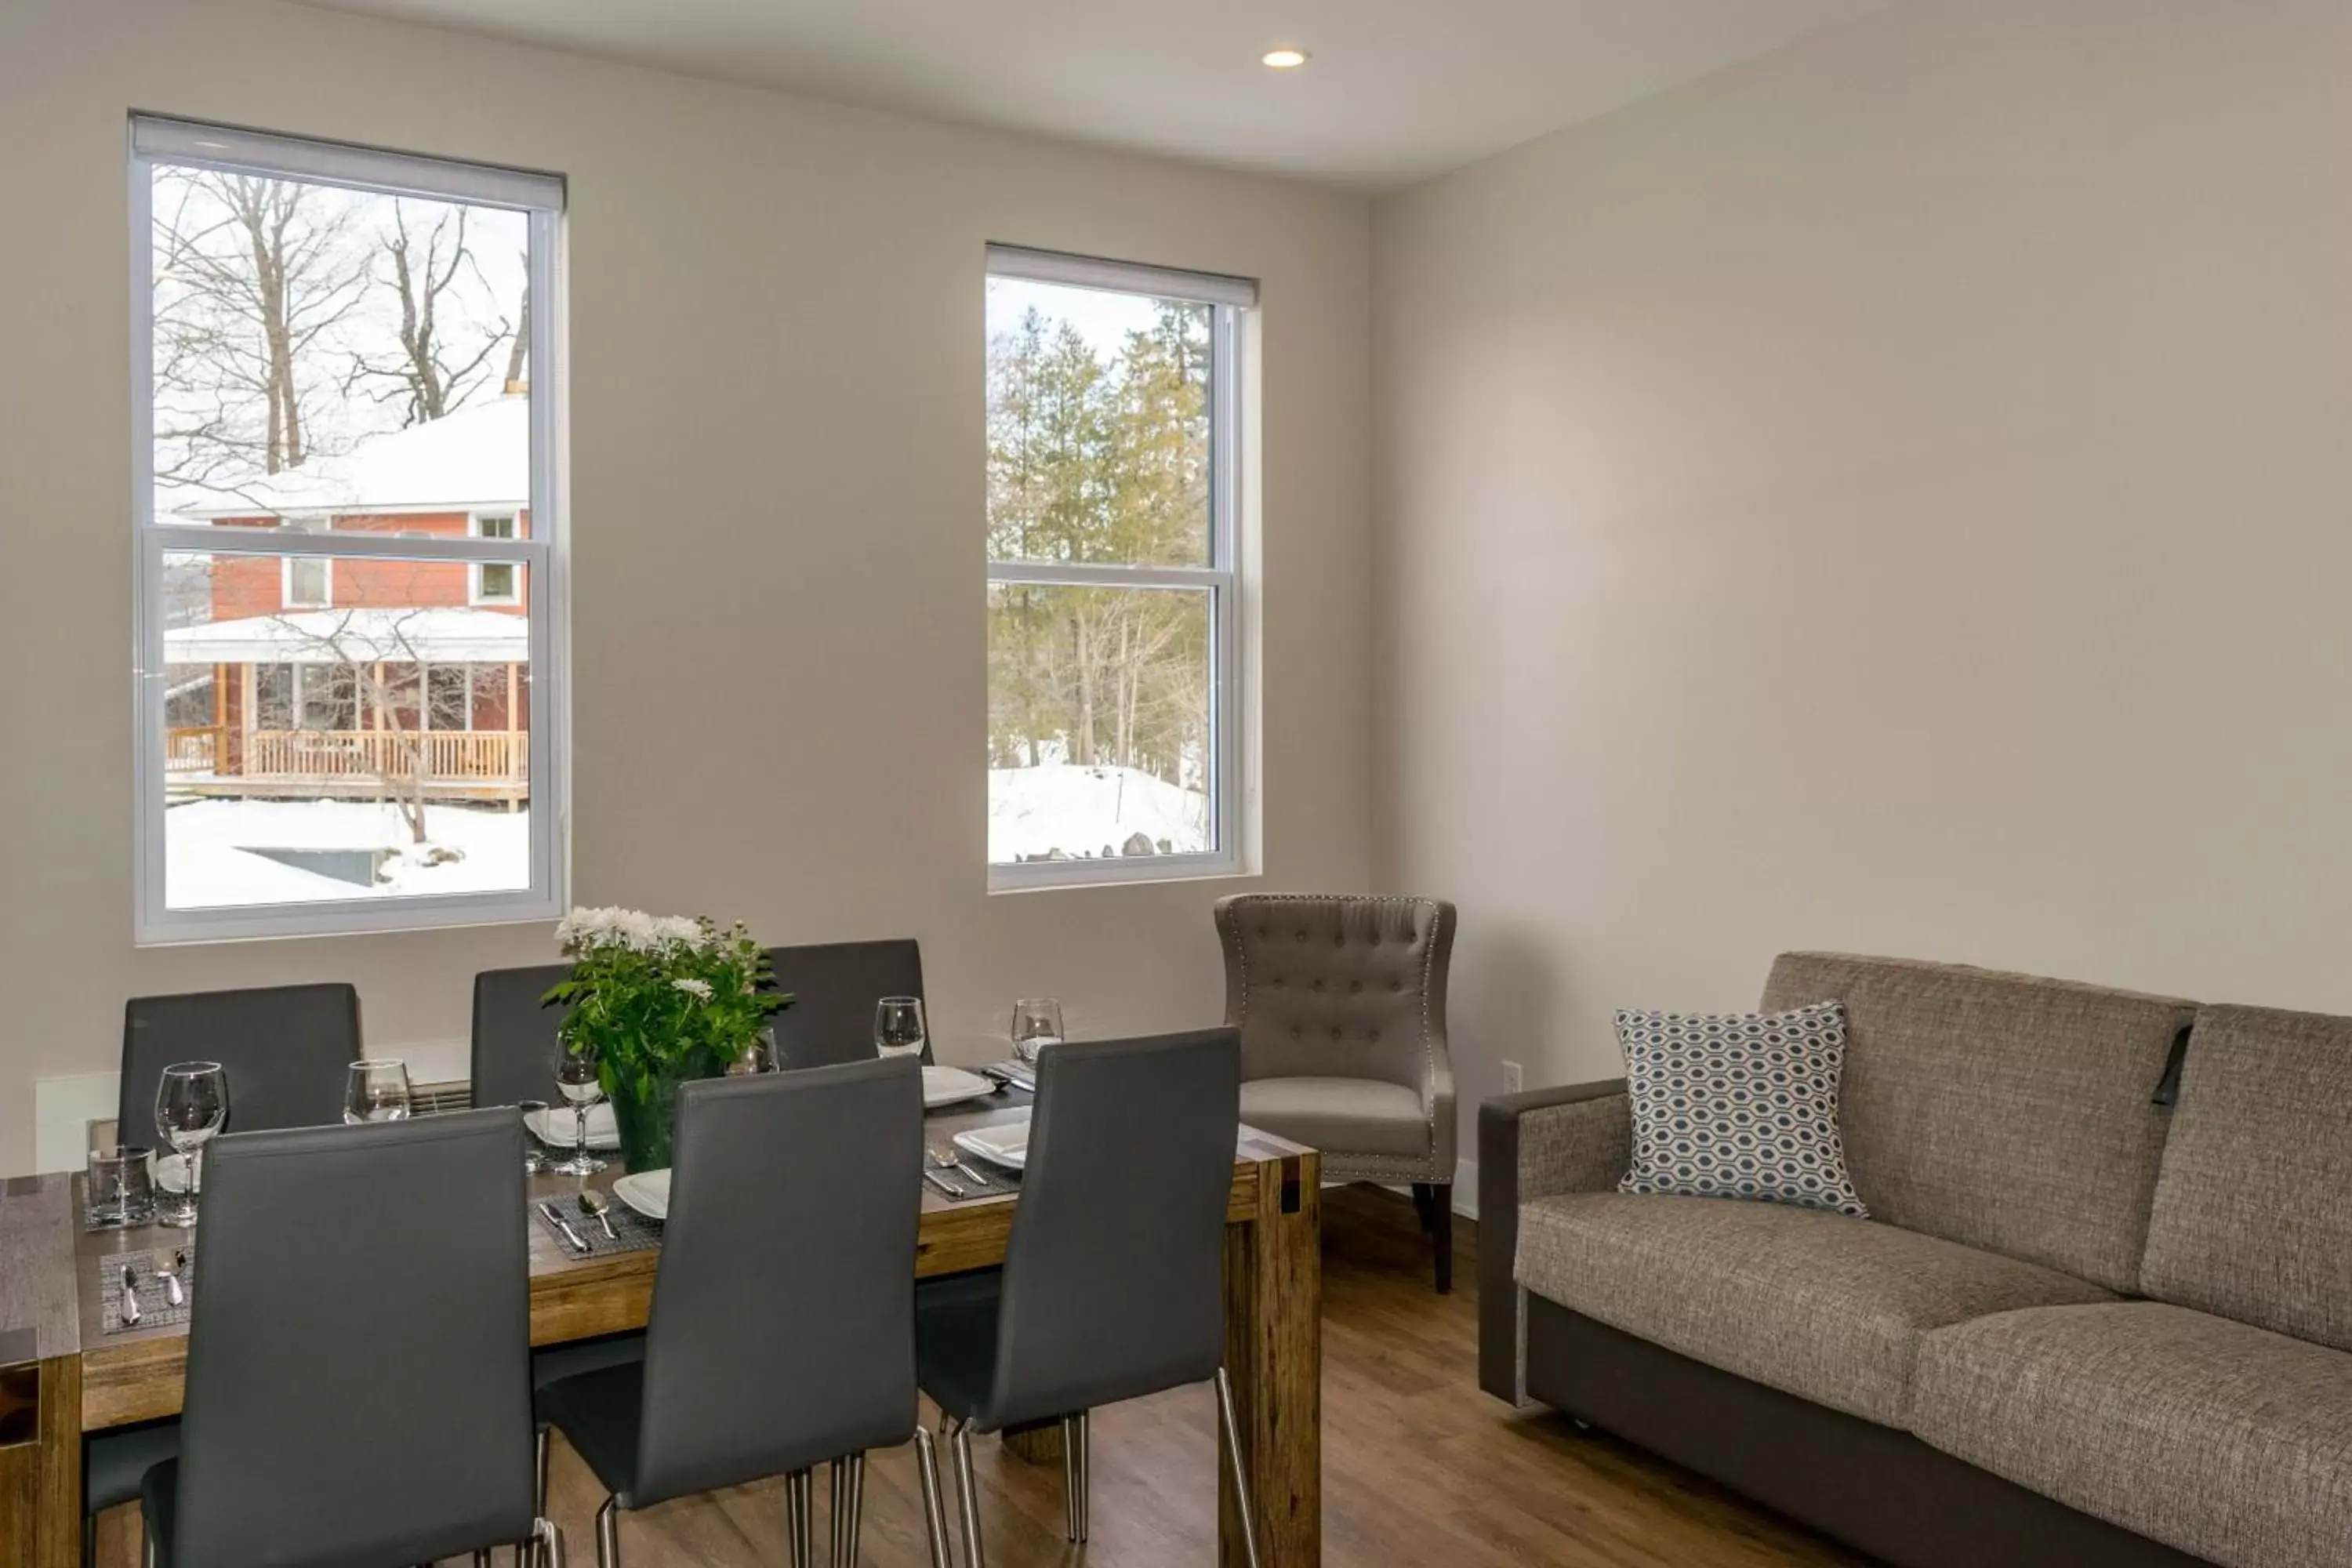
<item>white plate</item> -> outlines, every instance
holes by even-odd
[[[570,1106],[551,1106],[545,1112],[525,1112],[524,1120],[528,1130],[550,1148],[571,1149],[575,1143],[576,1114]],[[590,1108],[587,1117],[587,1143],[592,1150],[611,1150],[619,1148],[616,1117],[609,1102],[601,1102]]]
[[[184,1194],[187,1189],[187,1161],[184,1155],[173,1152],[153,1156],[152,1161],[153,1187],[158,1191],[172,1194]]]
[[[922,1068],[924,1106],[929,1110],[988,1096],[995,1092],[995,1085],[989,1079],[966,1070],[950,1067],[927,1065]]]
[[[953,1134],[952,1142],[959,1147],[993,1163],[1016,1170],[1024,1168],[1031,1128],[1027,1120],[1017,1122],[963,1131]]]
[[[656,1221],[665,1220],[669,1199],[671,1171],[666,1168],[648,1172],[625,1174],[614,1181],[612,1187],[613,1195],[641,1215]]]

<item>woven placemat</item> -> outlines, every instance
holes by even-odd
[[[531,1201],[529,1210],[535,1223],[549,1235],[567,1256],[578,1258],[604,1257],[658,1247],[663,1231],[661,1223],[646,1217],[615,1198],[606,1213],[617,1238],[608,1237],[595,1217],[580,1209],[575,1200],[565,1197]],[[579,1251],[554,1224],[539,1209],[539,1201],[551,1202],[570,1229],[589,1248],[585,1253]]]
[[[1021,1191],[1020,1173],[1001,1167],[961,1149],[946,1139],[934,1138],[926,1142],[933,1160],[929,1171],[937,1181],[927,1184],[932,1193],[950,1202],[972,1201],[1016,1194]],[[940,1168],[935,1161],[941,1156],[961,1162],[956,1168]],[[940,1183],[957,1189],[954,1194],[942,1190]]]
[[[101,1331],[109,1335],[128,1329],[145,1329],[187,1322],[194,1285],[195,1247],[192,1239],[163,1248],[110,1255],[100,1261],[94,1270],[94,1286],[101,1306]],[[125,1322],[121,1311],[121,1269],[127,1265],[136,1271],[133,1293],[140,1312],[136,1322]],[[181,1282],[183,1300],[179,1305],[171,1304],[166,1285],[158,1267],[173,1267],[174,1253],[183,1256],[185,1261],[173,1268]]]

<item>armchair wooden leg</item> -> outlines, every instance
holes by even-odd
[[[1434,1258],[1435,1286],[1439,1294],[1451,1294],[1453,1264],[1451,1184],[1413,1184],[1412,1198],[1424,1232],[1432,1237]]]

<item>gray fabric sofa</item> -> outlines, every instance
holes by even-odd
[[[1867,1222],[1777,1205],[1617,1194],[1631,1152],[1630,1110],[1622,1080],[1515,1095],[1481,1107],[1481,1386],[1507,1401],[1544,1403],[1681,1462],[1901,1568],[2346,1568],[2352,1563],[2352,1019],[2216,1006],[1957,966],[1794,952],[1775,963],[1760,1006],[1769,1012],[1837,997],[1849,1014],[1840,1122]]]

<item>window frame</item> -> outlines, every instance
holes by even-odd
[[[137,945],[385,931],[556,920],[566,907],[569,828],[567,501],[562,462],[565,181],[553,175],[136,114],[129,119],[130,309],[132,388],[132,525],[137,549],[133,595],[134,941]],[[158,165],[201,168],[522,212],[530,224],[531,538],[498,540],[161,523],[153,512],[153,173]],[[334,561],[373,559],[466,564],[472,578],[482,563],[513,562],[530,580],[529,630],[530,886],[524,889],[187,909],[167,906],[165,836],[166,560],[172,555],[327,559],[331,591]]]
[[[990,894],[1238,876],[1245,872],[1245,686],[1242,534],[1244,317],[1257,308],[1258,286],[1251,279],[991,243],[986,251],[986,275],[1207,305],[1211,310],[1209,563],[1200,566],[986,560],[986,584],[1205,591],[1210,619],[1209,817],[1213,850],[1199,853],[986,864]]]
[[[332,608],[334,602],[334,579],[333,558],[303,553],[281,555],[280,604],[282,611],[291,611]],[[322,571],[322,595],[316,600],[298,600],[295,595],[295,574],[298,565],[314,562]]]
[[[520,539],[520,512],[507,510],[478,511],[468,514],[468,538],[496,538],[502,541]],[[520,579],[512,578],[513,591],[504,595],[487,595],[482,587],[484,565],[496,563],[475,563],[468,565],[468,604],[478,607],[516,607],[523,604]],[[484,532],[484,523],[493,520],[503,521],[512,531],[503,535],[488,535]]]

